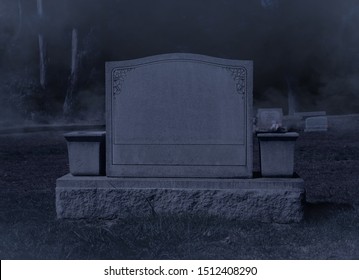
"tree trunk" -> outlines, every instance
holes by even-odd
[[[18,23],[17,30],[14,36],[14,39],[16,39],[19,35],[21,31],[22,25],[22,19],[23,15],[22,17],[23,12],[22,11],[22,7],[21,0],[18,0]]]
[[[287,81],[288,93],[288,115],[294,115],[297,109],[296,102],[296,97],[295,93],[293,89],[293,79],[287,77]]]
[[[43,35],[39,33],[38,37],[39,47],[40,65],[40,84],[43,89],[47,88],[46,87],[46,67],[47,69],[46,60],[46,48]]]
[[[78,34],[77,29],[74,28],[72,31],[72,40],[71,57],[71,75],[73,75],[77,72],[78,64]]]
[[[39,54],[40,62],[39,60],[40,78],[40,84],[43,89],[47,88],[46,87],[47,81],[47,61],[46,48],[46,44],[42,33],[39,29],[38,39],[39,47]],[[37,11],[40,22],[40,26],[43,18],[43,4],[42,0],[37,0]]]
[[[71,73],[69,79],[69,83],[64,103],[63,107],[63,111],[65,118],[70,119],[72,118],[74,114],[75,100],[75,95],[77,90],[78,84],[78,72],[79,72],[78,68],[79,64],[78,43],[78,32],[76,28],[73,28],[72,33],[72,37],[71,60]]]

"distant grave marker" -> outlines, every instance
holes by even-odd
[[[313,111],[311,112],[298,112],[294,113],[294,115],[304,119],[309,117],[326,116],[326,112],[324,111]]]
[[[257,130],[260,131],[265,131],[276,130],[277,128],[282,126],[283,118],[283,110],[280,108],[261,108],[257,110]]]
[[[328,127],[328,118],[325,116],[320,116],[316,117],[310,117],[305,120],[305,132],[306,132],[327,131]]]

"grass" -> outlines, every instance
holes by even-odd
[[[149,219],[83,220],[56,220],[55,203],[55,180],[68,171],[66,145],[60,132],[37,133],[5,135],[0,136],[0,259],[7,259],[359,259],[359,145],[356,132],[302,133],[297,143],[296,160],[296,170],[305,179],[307,194],[307,203],[304,221],[297,224],[280,224],[231,221],[215,218],[185,215],[179,216],[160,216]],[[258,153],[255,146],[255,159]],[[254,168],[258,168],[257,161]]]

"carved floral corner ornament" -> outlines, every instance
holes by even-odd
[[[247,72],[246,68],[242,67],[237,68],[227,67],[226,66],[226,70],[228,70],[231,74],[236,84],[236,89],[239,94],[243,94],[243,96],[246,92],[246,84]]]
[[[126,76],[127,76],[127,74],[133,70],[135,69],[133,68],[118,68],[114,70],[112,75],[113,87],[113,94],[116,95],[120,94],[122,90],[122,86]]]

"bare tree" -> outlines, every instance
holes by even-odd
[[[288,74],[286,77],[287,86],[288,102],[288,115],[294,115],[294,114],[297,110],[297,99],[295,90],[294,85],[297,84],[296,78],[294,77],[290,77]]]
[[[43,89],[45,89],[47,84],[47,61],[46,46],[43,33],[42,34],[41,27],[38,34],[39,51],[40,65],[40,84]],[[41,0],[37,0],[37,11],[40,22],[40,25],[43,19],[43,1]]]
[[[79,62],[80,58],[78,48],[78,30],[75,28],[73,28],[72,33],[72,37],[71,60],[71,73],[69,79],[69,83],[64,103],[63,108],[63,112],[65,117],[67,118],[71,118],[73,114],[74,105],[75,101],[75,94],[77,89],[78,83]]]

